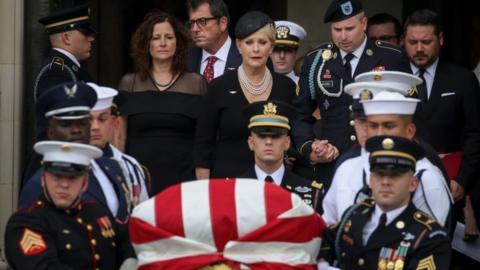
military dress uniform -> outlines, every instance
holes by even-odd
[[[322,245],[321,257],[326,258],[332,263],[334,258],[340,261],[341,269],[376,269],[380,270],[393,269],[397,270],[408,269],[428,270],[433,269],[449,269],[450,257],[450,243],[447,237],[447,232],[429,216],[423,212],[416,209],[411,202],[400,215],[386,226],[382,231],[377,234],[373,233],[364,245],[362,238],[362,231],[374,208],[374,200],[368,199],[348,209],[341,222],[325,230]]]
[[[68,210],[61,210],[54,207],[49,201],[43,197],[30,206],[19,211],[12,216],[7,224],[5,242],[7,247],[6,256],[9,263],[14,269],[63,269],[117,269],[126,258],[135,257],[128,239],[126,224],[119,224],[112,218],[106,210],[93,201],[83,202],[74,209]]]

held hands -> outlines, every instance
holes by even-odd
[[[329,143],[328,144],[328,140],[314,140],[314,141],[311,146],[310,160],[315,163],[326,163],[330,162],[334,160],[339,156],[339,152],[337,148],[333,145]]]
[[[455,201],[462,200],[465,194],[463,187],[460,185],[455,181],[448,181],[450,182],[450,186],[451,192],[453,196]]]

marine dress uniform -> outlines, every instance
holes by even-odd
[[[81,191],[79,191],[77,203],[65,209],[57,207],[50,197],[50,192],[46,186],[45,191],[33,204],[18,211],[8,221],[5,235],[6,251],[6,257],[10,265],[15,269],[63,269],[125,269],[120,267],[129,257],[134,259],[135,255],[128,239],[126,224],[120,224],[115,221],[107,210],[100,206],[94,201],[81,201]],[[43,154],[43,168],[48,172],[54,174],[78,176],[87,174],[90,167],[90,160],[103,154],[98,148],[82,144],[54,141],[44,141],[36,144],[35,149],[38,153]]]
[[[321,257],[332,263],[334,259],[338,260],[340,269],[375,269],[382,270],[393,269],[397,270],[406,269],[449,269],[450,257],[450,243],[445,230],[427,214],[417,209],[411,201],[406,204],[391,201],[386,203],[397,204],[386,212],[372,199],[367,199],[362,202],[354,205],[345,211],[340,222],[325,231]],[[385,136],[379,136],[368,139],[365,147],[371,153],[369,161],[373,171],[395,174],[398,173],[402,174],[409,170],[414,171],[416,161],[424,156],[424,150],[418,145],[405,138]],[[388,180],[382,179],[376,181],[407,181],[405,178]],[[402,200],[399,192],[397,200]],[[411,196],[407,192],[403,196]]]
[[[334,44],[330,42],[322,44],[317,48],[306,55],[300,76],[299,84],[300,90],[294,102],[301,116],[294,126],[293,133],[293,139],[302,156],[309,160],[313,139],[327,140],[339,150],[340,155],[348,151],[357,140],[350,118],[352,99],[350,95],[344,93],[344,87],[351,82],[358,74],[374,70],[393,70],[409,72],[408,60],[399,47],[382,41],[373,41],[368,39],[365,34],[363,41],[358,48],[351,52],[342,51]],[[324,19],[325,23],[342,21],[358,14],[363,11],[361,3],[357,1],[343,1],[333,1],[327,10]],[[334,162],[316,165],[317,179],[328,186],[334,171]],[[318,106],[322,120],[313,121],[311,115]]]

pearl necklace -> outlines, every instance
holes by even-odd
[[[246,74],[244,70],[243,65],[240,65],[238,69],[238,75],[240,84],[246,91],[255,96],[257,96],[262,94],[266,92],[267,90],[271,85],[272,81],[272,77],[270,72],[268,68],[265,68],[264,76],[262,80],[257,84],[254,83],[250,81]]]

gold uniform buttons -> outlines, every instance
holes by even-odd
[[[356,140],[356,136],[355,135],[351,135],[350,138],[350,139],[352,142]]]
[[[351,124],[349,125],[353,127],[355,123],[355,122],[356,121],[352,120],[349,122]]]
[[[83,220],[81,218],[77,218],[77,222],[81,224],[83,223]]]
[[[94,256],[96,261],[99,261],[100,259],[100,255],[99,254],[95,254]]]
[[[352,111],[353,111],[353,109],[352,105],[349,105],[349,110]]]
[[[65,249],[67,250],[71,250],[72,247],[70,243],[68,243],[65,245]]]
[[[359,258],[358,263],[359,266],[363,266],[365,262],[363,258]]]
[[[93,229],[92,225],[89,224],[86,226],[87,230],[92,231]]]
[[[43,204],[42,201],[37,201],[37,205],[41,206]]]
[[[112,246],[115,247],[116,247],[116,242],[112,242]]]
[[[342,252],[341,255],[343,257],[345,257],[346,253],[344,252]]]
[[[96,240],[95,239],[91,239],[91,241],[90,241],[92,245],[96,245]]]

